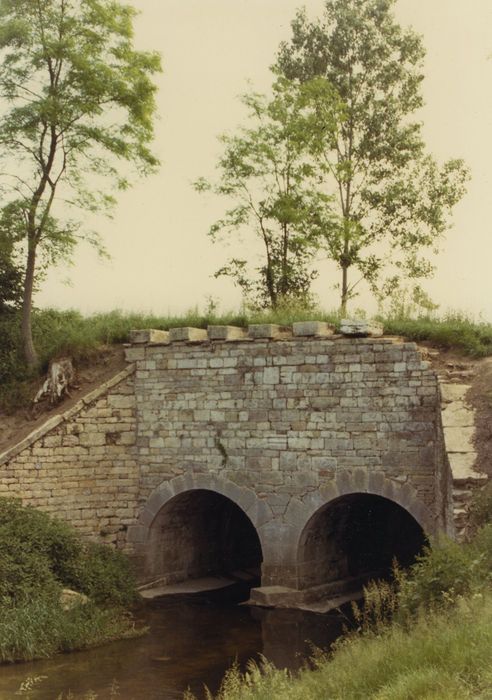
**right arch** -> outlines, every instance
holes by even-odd
[[[339,496],[320,506],[309,518],[300,535],[297,554],[298,570],[298,587],[302,589],[345,580],[383,577],[388,575],[395,559],[403,566],[408,566],[422,550],[427,541],[424,529],[408,510],[391,499],[372,493],[353,491]]]

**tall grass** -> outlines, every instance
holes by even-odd
[[[396,625],[389,627],[385,633],[348,639],[340,645],[331,659],[319,659],[316,670],[305,670],[295,679],[285,670],[277,670],[267,663],[261,667],[251,664],[244,675],[234,668],[227,674],[216,700],[359,700],[450,700],[483,699],[492,697],[492,595],[487,594],[467,600],[446,615],[434,613],[419,616],[409,632]]]
[[[90,602],[78,605],[67,611],[62,609],[58,599],[51,597],[38,597],[15,607],[1,608],[0,634],[0,662],[17,662],[50,657],[58,653],[89,648],[118,639],[132,637],[140,634],[129,621],[128,617],[119,610],[113,609],[103,609]]]

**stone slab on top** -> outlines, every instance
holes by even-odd
[[[361,319],[342,319],[341,324],[340,331],[342,335],[360,337],[381,337],[383,334],[383,327],[381,323],[374,321],[368,321]]]

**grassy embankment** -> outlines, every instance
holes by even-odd
[[[281,325],[288,325],[297,320],[323,320],[338,325],[340,320],[336,312],[298,309],[254,314],[232,313],[217,315],[213,313],[203,314],[193,310],[182,316],[160,316],[119,312],[103,313],[85,317],[75,311],[58,311],[48,309],[34,312],[33,327],[34,340],[40,356],[40,368],[34,375],[27,372],[20,358],[19,349],[18,322],[13,314],[0,319],[0,411],[10,411],[27,405],[32,398],[40,374],[44,372],[50,359],[65,354],[72,356],[77,365],[95,360],[104,346],[126,342],[130,329],[147,328],[166,329],[182,326],[207,327],[207,325],[221,324],[245,326],[254,323],[277,323]],[[492,356],[492,324],[473,321],[456,313],[442,318],[430,317],[411,318],[405,317],[382,317],[386,334],[399,335],[415,341],[426,341],[444,349],[453,349],[475,357]]]
[[[435,543],[408,572],[397,572],[394,584],[373,584],[366,593],[365,605],[358,613],[359,629],[348,633],[336,646],[332,655],[320,656],[313,661],[313,667],[295,676],[284,670],[276,670],[266,662],[261,668],[252,663],[245,674],[234,668],[227,674],[216,700],[368,700],[484,700],[492,697],[492,487],[482,494],[475,509],[476,522],[481,525],[473,539],[463,546],[449,540]]]
[[[86,648],[137,634],[127,610],[136,600],[135,583],[126,558],[118,552],[104,545],[84,543],[76,532],[68,525],[32,508],[23,507],[14,499],[0,498],[0,662],[22,661],[52,656],[57,653]],[[86,595],[88,600],[81,597],[67,606],[60,593],[67,588]]]

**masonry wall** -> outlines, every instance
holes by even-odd
[[[263,582],[300,586],[299,544],[313,515],[332,500],[353,492],[371,493],[392,500],[410,512],[428,534],[446,526],[448,498],[438,491],[449,482],[445,475],[437,377],[422,360],[416,345],[387,338],[300,337],[284,332],[274,339],[242,338],[228,341],[212,340],[133,345],[127,349],[128,369],[0,457],[0,495],[20,496],[24,502],[66,518],[86,535],[118,544],[134,554],[142,575],[158,574],[151,560],[159,549],[164,510],[177,494],[205,489],[229,498],[245,512],[258,533],[261,545]],[[188,525],[185,512],[180,523],[174,522],[174,532],[185,532]],[[187,541],[184,536],[175,540],[177,549]]]
[[[140,347],[129,350],[129,357],[136,362],[135,388],[138,419],[137,447],[140,459],[141,485],[141,504],[162,481],[187,472],[216,473],[237,484],[254,489],[260,498],[267,500],[275,517],[282,518],[292,497],[301,497],[330,481],[340,472],[365,468],[401,483],[412,483],[423,502],[431,508],[436,504],[435,472],[440,446],[437,441],[438,397],[437,380],[412,343],[396,343],[389,339],[292,339],[275,341],[231,342]]]
[[[133,374],[131,370],[122,373],[114,380],[107,383],[80,402],[69,411],[41,428],[33,436],[0,457],[0,496],[22,497],[23,502],[63,518],[79,529],[84,535],[123,545],[126,541],[127,526],[136,520],[139,488],[139,470],[135,452],[135,426]]]

